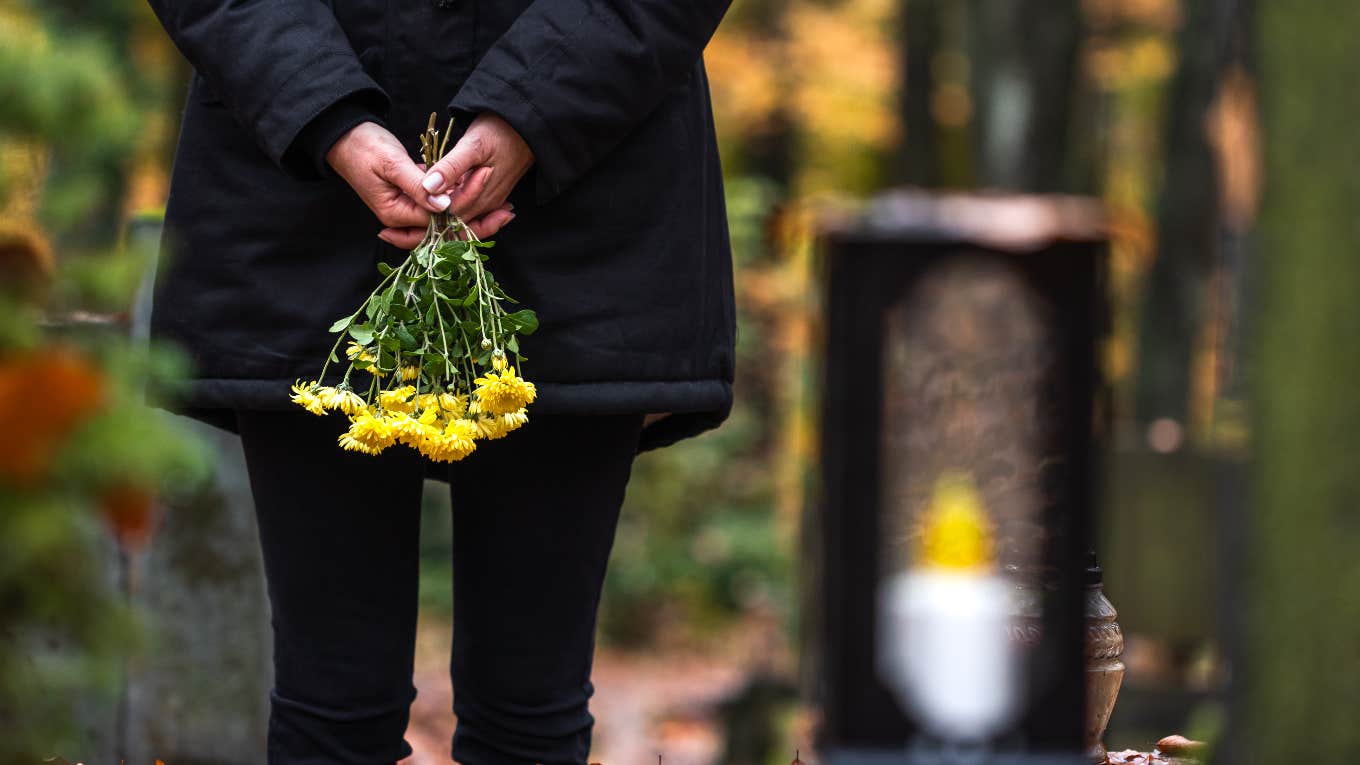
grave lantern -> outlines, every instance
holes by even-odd
[[[817,746],[826,763],[949,761],[961,752],[981,763],[1087,763],[1092,755],[1084,750],[1084,597],[1091,540],[1098,438],[1104,404],[1097,369],[1097,348],[1105,329],[1104,226],[1097,202],[1085,198],[948,195],[896,190],[875,198],[863,213],[824,222],[818,236],[825,289],[820,498],[806,537],[815,576],[806,605],[809,629],[808,672],[821,716]]]

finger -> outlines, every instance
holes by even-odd
[[[481,239],[492,237],[516,217],[515,213],[503,206],[476,219],[468,224],[476,236]]]
[[[475,134],[468,134],[459,140],[452,149],[425,174],[422,183],[423,189],[430,194],[437,195],[448,191],[456,181],[472,168],[485,163],[489,158],[489,150],[485,141]]]
[[[385,227],[398,228],[425,227],[429,220],[430,213],[407,196],[395,192],[388,205],[381,208],[379,220]]]
[[[400,190],[417,204],[432,212],[440,212],[448,207],[448,199],[446,195],[430,195],[420,186],[424,174],[410,158],[403,155],[390,157],[380,165],[379,176]]]
[[[398,248],[407,250],[414,249],[423,239],[426,232],[426,228],[385,228],[377,234],[379,238]]]
[[[465,219],[478,217],[487,212],[490,207],[484,193],[494,170],[491,166],[483,166],[474,170],[463,183],[449,194],[450,201],[449,210],[461,218]]]

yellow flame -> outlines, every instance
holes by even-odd
[[[990,568],[993,562],[994,547],[992,526],[986,515],[976,488],[968,475],[960,473],[943,474],[937,479],[930,504],[925,510],[916,558],[920,566],[961,570],[976,570]]]

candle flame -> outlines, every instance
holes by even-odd
[[[993,531],[973,482],[966,473],[945,473],[937,479],[929,506],[925,509],[916,557],[919,566],[964,571],[983,571],[991,568],[994,560]]]

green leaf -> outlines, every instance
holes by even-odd
[[[329,329],[329,332],[336,333],[343,332],[352,323],[354,316],[348,316],[337,321],[332,324]]]
[[[333,349],[329,354],[329,360],[333,363],[339,363],[339,360],[336,355]]]
[[[450,240],[442,243],[436,250],[439,255],[445,257],[456,257],[462,254],[468,250],[468,244],[460,240]]]
[[[472,306],[476,301],[479,293],[474,289],[467,294],[461,301],[461,305],[465,307]]]
[[[399,324],[395,326],[395,334],[403,349],[409,351],[414,351],[420,347],[420,343],[405,325]]]
[[[417,316],[410,308],[403,304],[393,304],[390,308],[391,315],[402,321],[417,321]]]
[[[367,324],[351,325],[348,329],[350,336],[361,345],[366,345],[372,341],[373,337],[373,328]]]
[[[519,345],[516,337],[512,335],[509,339],[506,344],[506,348],[510,351],[514,353],[519,353]]]
[[[487,249],[491,248],[495,246],[495,241],[475,241],[471,243],[473,247]]]
[[[428,267],[433,259],[434,254],[430,247],[422,247],[415,252],[415,256],[417,264],[423,267]]]
[[[506,315],[503,320],[508,320],[514,323],[519,329],[520,334],[528,335],[532,334],[537,330],[539,323],[536,315],[533,310],[525,309]]]
[[[379,261],[377,264],[377,269],[383,277],[389,276],[395,269],[390,265],[385,262]]]

